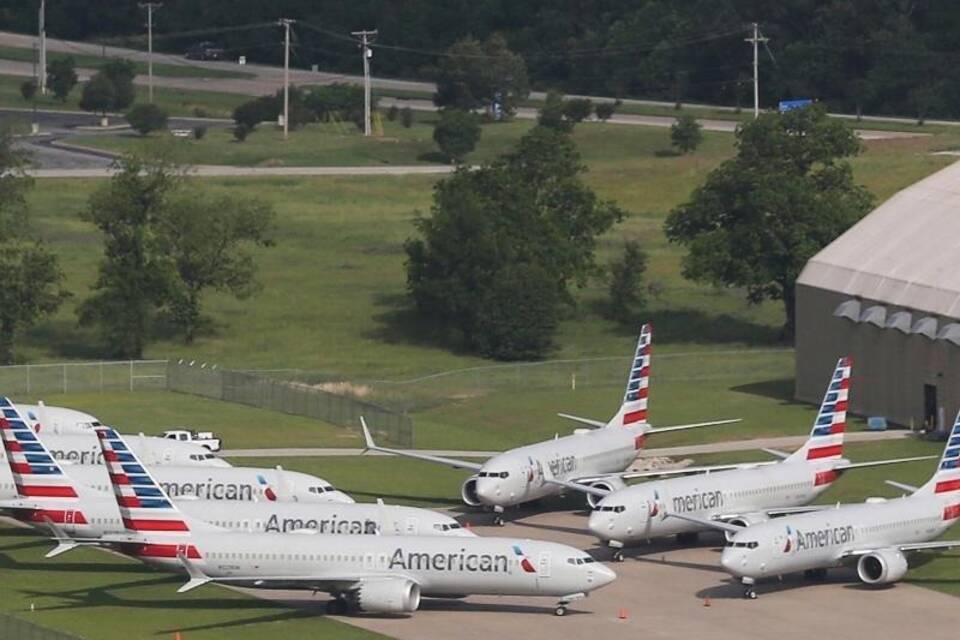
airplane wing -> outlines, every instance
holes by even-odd
[[[888,549],[893,548],[903,552],[947,549],[956,547],[960,547],[960,540],[947,540],[943,541],[936,541],[912,543],[895,544],[885,548]],[[882,550],[884,547],[876,547],[878,548],[855,549],[844,551],[841,558],[854,558]]]
[[[832,469],[839,471],[857,468],[865,468],[870,467],[904,463],[908,462],[921,461],[935,459],[939,459],[940,455],[928,455],[926,456],[919,456],[895,459],[880,460],[874,461],[855,463],[847,462],[836,465]]]
[[[402,450],[391,449],[382,447],[376,445],[368,428],[363,417],[360,418],[367,450],[377,451],[403,457],[422,460],[435,463],[442,464],[456,468],[466,469],[474,471],[478,471],[482,468],[481,464],[443,457]]]
[[[607,423],[597,420],[586,418],[576,416],[564,413],[558,413],[557,416],[594,428],[603,428],[607,426]]]
[[[588,484],[584,484],[574,481],[566,481],[550,478],[544,478],[544,482],[548,483],[600,497],[604,497],[613,492],[598,487],[594,487]]]
[[[919,487],[891,480],[884,480],[885,484],[904,491],[912,493],[917,491]]]
[[[601,474],[576,478],[572,481],[578,484],[584,484],[601,481],[605,479],[616,478],[626,480],[640,478],[672,476],[714,472],[733,469],[777,464],[777,461],[765,461],[763,462],[739,463],[734,464],[703,466],[694,466],[670,469],[665,469],[645,471],[630,471],[618,473]]]
[[[664,513],[666,517],[672,517],[698,524],[710,528],[732,533],[738,533],[744,530],[746,527],[735,525],[717,520],[707,519],[668,511]]]

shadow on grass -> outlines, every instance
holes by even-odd
[[[735,343],[753,346],[765,346],[778,347],[785,346],[780,338],[781,328],[761,324],[726,314],[714,314],[695,309],[667,309],[645,312],[633,322],[617,324],[622,335],[634,337],[641,322],[651,322],[655,328],[655,344],[671,343],[710,344]],[[604,312],[605,301],[596,302],[598,312]]]
[[[425,162],[440,164],[447,164],[448,162],[446,156],[438,151],[428,151],[417,156],[417,160]]]
[[[401,294],[374,294],[374,306],[381,310],[373,316],[379,327],[367,332],[363,337],[382,341],[391,344],[403,344],[415,346],[445,349],[459,355],[468,355],[460,332],[423,316],[411,305],[408,296]]]
[[[809,406],[808,403],[801,402],[794,399],[793,395],[795,380],[792,378],[787,378],[756,382],[732,387],[731,391],[753,395],[780,401],[780,405],[798,405]]]
[[[281,622],[301,619],[312,618],[322,615],[323,610],[316,607],[309,608],[284,609],[275,613],[254,617],[228,621],[220,623],[214,623],[185,627],[174,627],[158,630],[155,635],[192,632],[239,627],[253,624]],[[280,609],[280,605],[272,605],[268,602],[260,600],[256,603],[261,609],[274,606]],[[231,600],[233,604],[239,601]]]
[[[667,149],[658,149],[654,151],[654,156],[660,158],[670,158],[679,157],[683,155],[680,151],[675,149],[669,148]]]
[[[58,558],[34,562],[26,562],[20,561],[4,553],[0,553],[0,569],[11,571],[43,571],[61,573],[67,571],[79,571],[95,573],[135,573],[142,574],[147,571],[142,565],[134,564],[106,563],[93,561],[89,562],[65,562]],[[26,548],[30,546],[45,546],[53,548],[53,544],[41,541],[31,545],[20,545],[4,548],[11,549]]]

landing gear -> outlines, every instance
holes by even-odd
[[[505,523],[503,515],[504,511],[503,507],[495,506],[494,509],[494,515],[493,522],[494,526],[502,527]]]
[[[744,598],[753,600],[757,599],[757,594],[753,586],[751,585],[744,588]]]
[[[346,614],[348,608],[346,599],[340,595],[338,595],[326,603],[326,613],[329,615],[342,615]]]
[[[815,569],[805,570],[803,575],[806,580],[811,581],[821,582],[825,580],[827,576],[827,570],[823,568]]]
[[[567,607],[570,603],[570,602],[582,599],[586,597],[586,593],[573,593],[561,597],[556,606],[554,612],[554,616],[563,616],[567,614]]]
[[[567,611],[567,607],[563,604],[558,604],[555,609],[554,615],[560,617],[566,615]]]

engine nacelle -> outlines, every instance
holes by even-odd
[[[461,488],[461,496],[464,503],[469,506],[474,507],[482,506],[482,502],[480,500],[476,490],[477,486],[477,476],[475,475],[467,479],[463,484]]]
[[[857,572],[859,577],[864,583],[872,585],[887,584],[899,581],[906,573],[909,566],[903,553],[896,549],[882,549],[861,556],[857,564]]]
[[[421,594],[419,585],[409,580],[388,578],[364,581],[359,588],[350,595],[351,605],[357,610],[370,613],[407,613],[416,611],[420,605]]]
[[[748,513],[729,520],[728,523],[737,526],[744,527],[748,527],[768,521],[770,518],[766,514],[760,513]],[[735,534],[730,532],[725,532],[724,535],[726,540],[729,542]]]
[[[617,477],[609,478],[589,483],[589,486],[610,492],[613,492],[625,488],[626,485],[624,481]],[[603,498],[599,496],[587,493],[586,496],[587,503],[591,509],[595,508]]]

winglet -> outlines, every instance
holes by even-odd
[[[920,488],[915,486],[891,480],[884,480],[885,484],[904,491],[911,493],[915,492]]]
[[[212,581],[212,579],[201,571],[196,565],[189,561],[182,551],[177,551],[177,559],[184,568],[190,578],[187,582],[177,589],[177,593],[185,593],[202,586]]]
[[[365,441],[365,447],[364,451],[374,450],[378,449],[374,441],[371,433],[367,425],[364,417],[360,415],[360,421]]]

